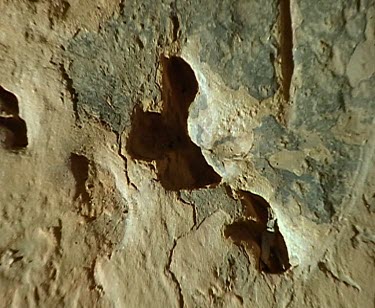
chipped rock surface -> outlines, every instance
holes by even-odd
[[[80,1],[72,0],[2,0],[0,8],[0,307],[366,307],[373,307],[375,300],[375,153],[375,0],[346,1],[268,0],[225,0],[221,1],[179,0]]]

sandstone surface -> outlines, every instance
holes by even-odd
[[[375,306],[375,1],[309,0],[110,0],[0,0],[0,307],[365,307]]]

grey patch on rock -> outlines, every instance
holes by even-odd
[[[362,24],[354,20],[358,16],[363,15],[363,10],[355,3],[342,2],[343,10],[337,9],[339,4],[335,2],[317,1],[310,3],[298,0],[296,5],[303,20],[296,30],[296,38],[293,54],[295,64],[299,69],[295,76],[299,80],[293,98],[293,119],[290,123],[288,134],[294,135],[295,140],[294,149],[302,150],[300,145],[304,138],[310,134],[317,134],[332,157],[332,161],[317,161],[310,157],[305,157],[308,167],[305,174],[300,177],[288,174],[288,171],[272,170],[267,164],[263,164],[268,178],[277,188],[281,198],[286,204],[288,196],[298,200],[302,207],[302,211],[307,208],[315,216],[314,220],[318,222],[329,222],[334,214],[341,211],[344,198],[348,196],[355,185],[355,179],[356,171],[361,164],[361,155],[360,142],[354,143],[354,137],[360,141],[362,131],[355,124],[338,126],[342,118],[351,120],[351,115],[364,114],[360,124],[371,123],[374,110],[373,100],[368,98],[371,80],[364,81],[358,88],[353,90],[345,73],[345,68],[348,64],[357,45],[364,41],[364,32],[357,36],[351,31],[357,27],[347,23],[354,21],[356,26]],[[279,137],[275,135],[269,135],[270,126],[264,122],[262,127],[256,131],[261,136],[271,138],[266,143],[271,147],[271,151],[278,151]],[[297,180],[302,189],[302,193],[291,188]],[[257,160],[267,159],[269,153],[263,153],[263,157]],[[255,146],[257,148],[265,148],[265,144]],[[335,51],[339,50],[339,56],[335,55]],[[363,143],[367,135],[363,133]],[[365,7],[369,5],[362,3]],[[319,23],[320,27],[315,26]]]
[[[187,36],[199,33],[201,47],[200,52],[201,61],[207,63],[213,72],[218,73],[223,79],[227,86],[233,89],[239,89],[240,86],[244,86],[252,96],[258,99],[264,99],[273,96],[277,89],[277,82],[272,61],[276,53],[276,43],[270,33],[273,26],[276,22],[278,12],[276,0],[256,1],[225,0],[220,2],[214,1],[197,1],[191,1],[191,5],[186,5],[185,1],[178,1],[177,5],[182,17]],[[210,12],[209,17],[206,12]]]
[[[198,130],[196,135],[196,139],[198,143],[198,144],[202,144],[203,143],[202,136],[203,132],[204,132],[203,128],[199,125],[197,125],[197,130]]]
[[[216,171],[220,174],[225,174],[226,172],[225,166],[223,162],[215,155],[210,155],[209,157],[205,156],[208,162],[214,169]],[[210,154],[214,154],[213,153],[210,149]]]
[[[195,99],[194,103],[190,109],[189,110],[189,116],[194,119],[198,118],[199,116],[199,112],[207,109],[208,107],[207,102],[207,98],[206,94],[202,93],[200,95],[199,93]]]
[[[135,104],[146,97],[154,101],[160,100],[160,93],[156,80],[156,74],[160,59],[160,47],[168,45],[168,13],[162,14],[163,6],[147,2],[127,1],[122,14],[118,19],[111,19],[105,24],[98,33],[82,33],[73,38],[68,45],[66,55],[71,61],[68,73],[73,82],[73,86],[78,96],[77,108],[80,115],[85,113],[98,118],[108,124],[115,131],[119,132],[130,124],[130,116]]]
[[[325,145],[334,155],[334,159],[332,163],[324,162],[319,162],[307,156],[306,159],[308,166],[306,173],[300,176],[286,170],[274,169],[269,163],[269,158],[272,154],[284,149],[293,150],[298,150],[303,140],[299,135],[287,130],[283,127],[272,117],[267,117],[263,119],[262,125],[254,131],[255,136],[254,140],[259,140],[262,142],[255,142],[251,152],[254,158],[256,166],[263,176],[275,187],[277,196],[284,205],[287,205],[290,197],[296,200],[301,206],[302,215],[307,217],[318,223],[328,223],[339,209],[343,200],[349,192],[356,168],[358,167],[359,147],[346,145],[336,140],[331,136],[326,135]],[[280,141],[287,139],[288,143]]]
[[[193,190],[192,191],[184,190],[180,191],[180,196],[182,200],[193,205],[196,210],[196,222],[198,226],[208,217],[218,210],[222,210],[230,215],[231,217],[236,218],[240,217],[242,212],[242,205],[239,200],[235,200],[228,195],[227,187],[221,185],[214,188]]]
[[[207,98],[205,94],[202,94],[200,97],[198,104],[198,106],[196,106],[200,109],[198,110],[206,110],[208,107],[207,102]]]

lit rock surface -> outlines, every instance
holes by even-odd
[[[0,213],[0,307],[354,307],[373,307],[375,299],[375,218],[375,133],[375,4],[374,0],[348,1],[267,0],[169,1],[16,0],[0,2]]]

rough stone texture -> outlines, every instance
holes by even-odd
[[[349,1],[266,0],[181,1],[3,0],[0,5],[0,307],[373,307],[375,302],[375,219],[375,121],[375,2],[371,0]]]

